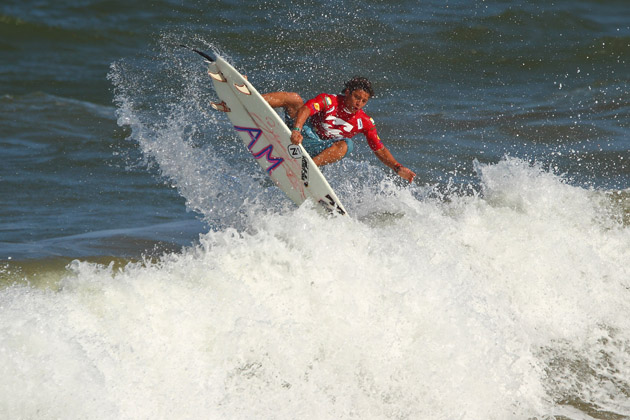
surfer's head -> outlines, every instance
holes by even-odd
[[[367,78],[359,76],[354,76],[352,79],[346,82],[344,87],[343,94],[347,95],[357,90],[362,90],[366,92],[370,97],[374,96],[374,91],[371,83]]]
[[[346,81],[344,92],[345,97],[344,100],[345,111],[349,113],[353,114],[360,110],[374,94],[371,84],[367,78],[356,76],[347,82]]]

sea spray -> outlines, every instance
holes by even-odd
[[[607,211],[597,193],[565,184],[559,177],[519,160],[507,159],[496,165],[479,165],[483,194],[413,201],[407,193],[391,193],[388,200],[406,202],[403,216],[380,213],[369,219],[323,218],[306,205],[292,212],[260,212],[246,231],[228,228],[203,234],[198,244],[179,253],[165,254],[159,261],[128,264],[125,268],[80,262],[72,262],[58,292],[15,286],[1,290],[4,359],[4,394],[14,396],[4,402],[8,417],[67,416],[88,411],[102,418],[174,417],[354,418],[521,418],[566,412],[562,404],[586,405],[621,415],[630,414],[628,400],[620,397],[627,385],[628,347],[628,257],[630,238],[629,228],[597,213]],[[27,401],[24,391],[38,389]]]

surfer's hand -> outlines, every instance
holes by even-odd
[[[397,172],[398,175],[404,179],[411,183],[416,175],[414,172],[407,168],[403,166],[402,165]]]
[[[291,137],[290,139],[293,144],[297,145],[301,143],[303,139],[303,137],[301,133],[297,131],[293,130],[295,131],[292,131]]]

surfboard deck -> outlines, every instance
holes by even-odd
[[[298,206],[310,199],[318,205],[314,206],[324,214],[336,213],[347,216],[347,212],[323,175],[301,144],[295,146],[290,140],[291,132],[275,110],[267,103],[250,82],[219,55],[212,57],[197,50],[193,50],[206,58],[208,72],[220,101],[212,104],[214,108],[226,114],[246,147],[275,184]]]

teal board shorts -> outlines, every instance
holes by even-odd
[[[345,141],[348,149],[345,157],[353,151],[353,143],[351,139],[340,137],[342,138],[323,139],[318,136],[311,124],[307,121],[302,128],[301,133],[303,137],[302,145],[311,157],[315,157],[326,149],[330,147],[335,143],[341,141]],[[287,115],[285,119],[288,126],[291,128],[293,127],[293,121]]]

